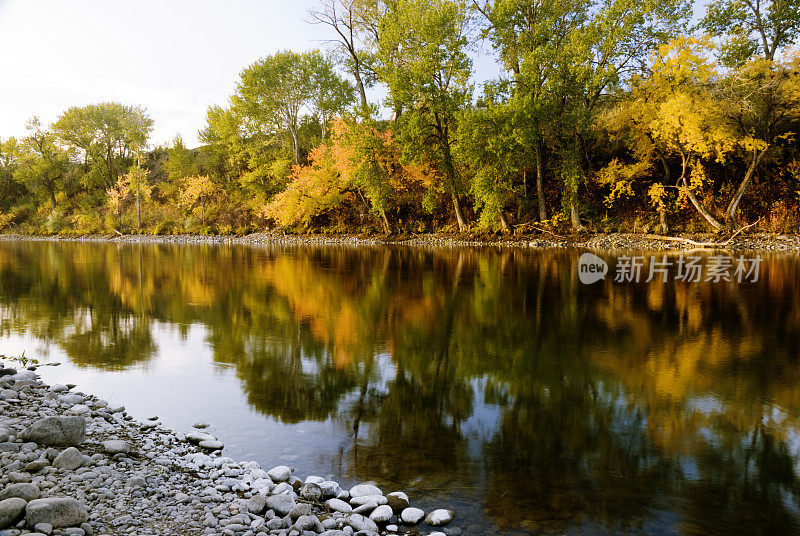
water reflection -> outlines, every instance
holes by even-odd
[[[732,534],[789,534],[799,532],[800,319],[800,261],[792,256],[765,259],[760,284],[661,283],[580,285],[576,274],[577,251],[514,251],[381,248],[260,249],[239,247],[0,242],[0,337],[23,332],[60,347],[79,366],[121,372],[158,358],[159,325],[169,325],[184,336],[192,323],[205,326],[213,362],[231,366],[251,407],[289,426],[308,421],[332,421],[341,446],[334,462],[350,480],[372,479],[453,505],[464,515],[460,524],[473,534],[493,530],[533,532]]]

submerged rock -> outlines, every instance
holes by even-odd
[[[399,514],[401,512],[405,509],[409,507],[410,503],[407,494],[400,492],[394,492],[386,495],[387,503],[392,509],[395,514]]]
[[[454,512],[450,510],[441,509],[437,509],[429,513],[425,518],[425,523],[431,526],[438,527],[446,525],[452,521],[454,517]]]
[[[424,511],[418,508],[410,507],[403,510],[400,515],[400,518],[403,523],[410,525],[416,525],[420,523],[423,519],[425,515]]]

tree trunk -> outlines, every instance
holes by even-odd
[[[391,235],[392,231],[385,209],[381,208],[380,210],[380,214],[381,218],[384,228],[385,232],[387,235]]]
[[[53,188],[49,188],[51,189],[48,189],[51,206],[51,210],[55,211],[57,207],[56,200]]]
[[[451,192],[451,195],[455,213],[457,220],[459,231],[465,231],[468,227],[460,205],[460,202],[458,196],[455,192]]]
[[[506,218],[502,210],[501,210],[499,214],[499,217],[500,221],[503,231],[505,234],[509,234],[513,232],[513,228],[509,223]]]
[[[765,151],[754,150],[751,161],[749,165],[744,178],[737,189],[726,210],[726,218],[729,229],[734,231],[738,226],[738,221],[737,212],[739,204],[746,190],[754,175],[756,167],[765,153]]]
[[[298,137],[296,129],[290,128],[290,133],[292,138],[293,150],[293,154],[296,165],[299,165],[299,148]]]
[[[659,216],[659,233],[666,234],[669,230],[666,218],[666,210],[663,206],[658,208]]]
[[[666,208],[662,202],[658,208],[660,222],[659,227],[661,233],[665,234],[669,232],[666,216]],[[662,184],[666,186],[670,184],[670,172],[668,164],[661,152],[657,151],[657,155],[661,162],[664,173],[664,179]]]
[[[140,193],[137,187],[136,199],[137,219],[137,234],[141,232],[141,202]]]
[[[680,180],[686,189],[687,196],[692,204],[695,208],[711,226],[718,230],[725,228],[700,202],[690,188],[686,179],[686,175],[688,159],[685,155],[682,154],[682,171]]]
[[[543,222],[547,220],[547,213],[543,187],[543,160],[541,152],[541,144],[537,141],[535,145],[536,169],[537,174],[536,179],[537,193],[539,209],[539,221]]]
[[[353,74],[356,81],[356,85],[360,98],[362,111],[366,114],[368,107],[368,103],[362,78],[360,73],[360,69],[357,65],[353,70]]]
[[[578,208],[576,202],[574,200],[570,200],[570,214],[571,222],[573,230],[580,231],[586,229],[583,225],[580,220],[580,216]]]

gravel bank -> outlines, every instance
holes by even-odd
[[[408,496],[403,492],[385,493],[370,482],[344,489],[332,479],[312,475],[300,480],[291,467],[281,465],[265,470],[256,462],[238,462],[221,455],[222,442],[201,430],[206,426],[198,422],[194,431],[174,432],[153,421],[137,422],[120,406],[115,408],[94,396],[75,391],[74,385],[45,385],[32,368],[19,370],[0,361],[0,536],[41,535],[69,536],[124,535],[331,536],[406,534],[425,534],[433,536],[459,536],[463,531],[450,525],[455,513],[443,509],[426,512],[410,506]]]
[[[583,233],[570,236],[562,236],[547,234],[500,237],[474,237],[444,234],[433,234],[383,237],[346,235],[289,235],[277,232],[265,232],[241,236],[157,235],[90,236],[78,237],[38,236],[0,234],[0,240],[25,240],[81,242],[189,244],[264,245],[294,246],[311,245],[367,246],[396,245],[434,247],[492,247],[515,248],[585,248],[611,251],[619,250],[687,251],[699,249],[696,244],[678,240],[656,238],[648,235],[615,233],[609,234],[593,234]],[[800,252],[800,235],[752,234],[742,235],[727,243],[727,239],[708,234],[695,234],[679,237],[702,243],[717,242],[725,244],[715,249],[743,251],[771,251]],[[716,248],[704,248],[712,251]]]

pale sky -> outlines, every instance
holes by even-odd
[[[47,125],[69,106],[112,100],[145,106],[155,122],[151,144],[167,143],[179,132],[190,147],[197,143],[197,131],[203,127],[207,107],[212,104],[226,105],[241,70],[259,58],[282,49],[302,50],[321,46],[312,35],[322,30],[304,22],[311,0],[0,0],[0,137],[24,135],[26,119],[37,113]]]
[[[261,57],[284,49],[303,50],[323,47],[324,27],[306,24],[308,9],[316,0],[0,0],[0,138],[25,135],[25,121],[33,115],[39,115],[44,124],[50,124],[69,106],[111,101],[145,106],[155,123],[150,145],[167,144],[179,133],[190,147],[197,145],[197,133],[204,125],[206,108],[213,104],[226,105],[242,69]],[[492,61],[485,57],[478,60],[477,68],[483,72]]]

